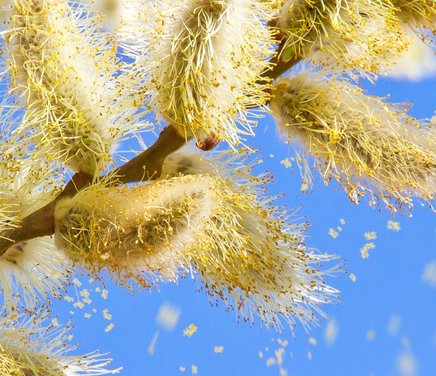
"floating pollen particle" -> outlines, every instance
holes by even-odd
[[[327,324],[324,331],[324,339],[327,345],[329,346],[333,345],[336,341],[339,333],[339,326],[335,319],[330,319]]]
[[[400,231],[401,228],[400,223],[392,220],[388,220],[386,227],[389,230],[397,232]]]
[[[11,20],[11,28],[7,39],[9,51],[8,60],[12,77],[12,93],[21,96],[21,101],[26,107],[26,113],[18,131],[34,139],[35,144],[39,145],[49,159],[60,160],[74,170],[93,174],[103,168],[111,160],[110,151],[114,140],[122,135],[134,117],[134,99],[126,99],[126,84],[121,77],[115,76],[118,69],[116,61],[116,48],[110,35],[101,31],[101,26],[83,5],[69,6],[67,0],[16,0],[13,5]]]
[[[197,327],[195,324],[191,323],[185,330],[184,328],[183,334],[184,336],[191,337],[196,333],[198,328]]]
[[[411,208],[413,196],[429,201],[434,197],[436,182],[436,144],[433,130],[406,114],[405,108],[386,103],[378,98],[364,95],[361,89],[346,82],[312,76],[307,73],[303,73],[296,76],[280,80],[274,87],[274,97],[271,102],[271,109],[278,122],[280,132],[286,139],[299,141],[315,159],[315,166],[327,183],[334,178],[342,185],[352,201],[357,203],[360,197],[367,193],[371,196],[370,204],[374,205],[377,200],[384,202],[387,207],[394,211],[404,206]],[[305,174],[310,174],[310,170],[305,170]]]
[[[181,312],[179,308],[169,303],[165,303],[159,307],[159,311],[156,318],[156,323],[163,328],[168,331],[172,331],[176,327],[180,317]]]
[[[401,317],[397,315],[393,314],[392,314],[389,319],[386,329],[387,332],[390,336],[395,337],[397,336],[401,328],[402,322]]]
[[[377,233],[374,231],[370,231],[372,232],[365,232],[364,234],[364,238],[367,240],[373,240],[377,239]]]
[[[422,281],[426,283],[431,286],[436,287],[436,261],[431,261],[426,264],[426,265],[421,277]]]
[[[104,368],[112,361],[95,352],[79,356],[66,355],[75,348],[64,343],[69,328],[61,326],[54,327],[50,326],[41,326],[45,315],[39,315],[26,320],[22,317],[0,317],[0,375],[33,375],[56,376],[106,375],[119,373],[120,369],[109,371]]]
[[[269,98],[264,85],[259,84],[260,75],[268,66],[267,59],[271,54],[272,41],[271,32],[266,26],[266,22],[270,16],[270,1],[232,0],[167,0],[152,2],[156,8],[146,47],[140,48],[148,54],[143,60],[139,59],[138,64],[145,64],[150,67],[150,90],[155,93],[154,103],[158,110],[159,115],[176,127],[182,136],[188,138],[193,137],[200,142],[207,137],[226,141],[236,146],[246,135],[253,135],[252,128],[256,123],[247,111],[247,107],[263,107]]]

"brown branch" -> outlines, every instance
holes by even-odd
[[[276,52],[269,62],[273,68],[266,70],[262,73],[262,78],[265,79],[263,82],[268,82],[276,79],[286,72],[302,60],[302,56],[296,56],[286,62],[281,59],[282,53],[285,47],[285,43],[286,41],[284,37],[279,44]]]
[[[115,186],[123,183],[150,180],[156,179],[160,176],[163,163],[166,157],[179,149],[186,143],[186,139],[180,136],[173,126],[168,126],[163,130],[154,144],[143,152],[120,167],[111,172],[107,176],[113,176],[113,182]],[[64,188],[60,195],[47,205],[24,218],[19,228],[10,229],[0,236],[0,256],[4,254],[9,247],[19,242],[35,238],[54,234],[54,210],[57,203],[60,199],[73,196],[79,191],[87,186],[93,181],[93,177],[84,173],[76,173]]]
[[[160,175],[163,162],[167,157],[185,145],[188,140],[179,134],[174,127],[170,125],[163,130],[154,144],[143,152],[110,174],[114,174],[117,175],[117,180],[121,183],[133,182],[157,179]]]
[[[275,80],[294,66],[299,62],[301,61],[301,57],[295,57],[292,59],[286,62],[284,61],[280,58],[280,54],[275,55],[270,61],[270,63],[274,64],[272,69],[265,71],[262,75],[263,78],[271,80]]]

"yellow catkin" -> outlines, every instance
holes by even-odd
[[[406,109],[385,102],[379,98],[364,95],[360,88],[343,81],[322,78],[319,74],[302,73],[294,77],[285,78],[277,82],[274,89],[274,97],[271,103],[271,109],[278,122],[280,132],[286,139],[299,141],[315,159],[315,165],[325,182],[335,179],[342,185],[352,201],[356,203],[365,193],[369,194],[373,205],[380,199],[387,207],[394,211],[404,206],[411,207],[413,196],[429,201],[433,198],[436,185],[436,149],[434,131],[406,114]],[[310,169],[305,170],[305,180],[311,182]]]
[[[266,205],[272,199],[262,198],[255,187],[262,182],[241,174],[242,187],[224,174],[217,173],[225,167],[209,168],[210,174],[201,174],[190,166],[202,164],[200,157],[193,157],[198,160],[184,170],[188,175],[180,175],[180,169],[165,165],[166,178],[144,186],[117,188],[92,187],[72,198],[59,203],[56,209],[56,242],[76,261],[98,274],[100,268],[108,268],[122,284],[133,278],[143,287],[163,278],[174,279],[192,269],[198,272],[208,294],[215,300],[224,300],[228,307],[233,307],[244,321],[253,321],[257,315],[265,324],[280,328],[284,322],[292,326],[297,319],[306,325],[316,320],[317,313],[323,315],[319,305],[333,301],[338,291],[324,284],[323,276],[330,271],[319,271],[320,264],[333,258],[304,249],[304,224],[287,224],[283,208]],[[188,155],[182,155],[183,164],[187,165]],[[170,163],[180,164],[176,155]],[[217,165],[212,161],[205,161],[206,166]]]
[[[8,238],[8,232],[20,227],[23,219],[30,214],[47,204],[59,194],[64,180],[59,170],[43,159],[23,140],[15,137],[11,129],[5,126],[0,137],[0,238]],[[20,242],[10,247],[0,257],[0,290],[3,296],[3,302],[10,311],[21,307],[32,309],[42,301],[46,301],[54,295],[56,296],[65,284],[68,276],[69,266],[68,260],[55,248],[53,240],[48,237],[43,237]],[[5,113],[5,108],[1,108],[1,115],[6,115],[3,119],[8,120],[8,116],[17,116],[15,111],[11,114]]]
[[[46,315],[39,311],[27,319],[23,316],[6,316],[0,317],[0,376],[28,376],[32,375],[57,376],[85,375],[89,374],[96,375],[106,375],[119,373],[120,369],[111,371],[104,368],[112,361],[97,352],[78,356],[67,355],[74,348],[65,342],[69,328],[61,326],[45,326]]]
[[[398,21],[395,15],[395,10],[390,2],[379,0],[288,0],[281,6],[278,27],[285,43],[285,47],[282,53],[282,59],[309,58],[313,63],[322,65],[337,71],[355,72],[363,74],[374,74],[379,72],[380,68],[386,65],[385,58],[400,54],[407,46],[407,39],[398,27]]]
[[[433,0],[391,0],[397,10],[397,15],[402,22],[414,29],[426,29],[434,34],[436,33],[436,2]]]
[[[104,168],[111,159],[110,150],[114,141],[122,135],[131,123],[135,109],[134,94],[130,99],[126,94],[126,83],[115,75],[118,69],[116,59],[116,45],[110,35],[101,31],[101,27],[94,16],[82,6],[70,7],[67,0],[14,0],[10,20],[11,29],[6,38],[8,64],[12,79],[10,92],[20,97],[19,102],[26,107],[26,113],[17,130],[28,137],[32,137],[37,147],[45,151],[47,158],[61,161],[77,172],[84,172],[92,174]]]
[[[272,178],[268,175],[252,176],[250,171],[257,164],[256,160],[251,161],[245,153],[215,152],[212,158],[205,158],[203,154],[185,148],[169,157],[164,163],[162,175],[165,179],[172,176],[189,176],[197,174],[214,178],[218,185],[222,204],[216,208],[211,221],[198,241],[202,245],[194,247],[191,257],[205,284],[208,292],[215,299],[224,299],[229,306],[236,306],[243,321],[252,321],[256,314],[266,324],[280,329],[283,322],[292,326],[297,319],[305,326],[317,320],[316,314],[324,315],[317,303],[324,304],[335,300],[336,290],[326,285],[322,277],[334,270],[321,271],[321,265],[335,257],[321,254],[306,249],[304,242],[304,232],[307,224],[292,223],[287,209],[272,205],[274,198],[264,196],[262,186]],[[225,227],[226,222],[232,224],[231,230]]]
[[[56,249],[52,238],[47,236],[20,242],[8,248],[5,253],[0,256],[0,291],[2,292],[5,309],[13,311],[23,307],[26,309],[31,310],[40,305],[48,302],[53,297],[59,297],[61,292],[64,291],[71,273],[70,263],[61,250]]]
[[[103,268],[107,268],[116,275],[118,280],[124,282],[131,278],[136,280],[138,284],[146,287],[162,278],[175,280],[179,271],[185,266],[181,253],[186,246],[195,239],[195,234],[201,231],[200,223],[213,203],[213,193],[208,182],[191,180],[179,181],[174,179],[159,183],[129,187],[113,188],[96,185],[79,193],[73,198],[62,201],[57,205],[55,214],[56,226],[56,243],[67,250],[67,254],[74,260],[97,272]]]
[[[256,124],[254,111],[248,111],[246,106],[263,107],[269,98],[264,86],[258,83],[261,74],[268,66],[267,58],[272,54],[273,42],[271,32],[266,26],[271,10],[269,1],[262,2],[249,0],[166,0],[147,2],[144,6],[147,10],[138,15],[144,17],[143,26],[137,21],[125,22],[125,29],[137,35],[139,30],[144,30],[134,45],[130,46],[136,61],[136,68],[149,75],[149,82],[144,84],[152,94],[151,104],[161,118],[174,125],[183,137],[201,140],[206,137],[213,137],[227,141],[232,145],[236,145],[248,135],[253,135],[253,128]]]

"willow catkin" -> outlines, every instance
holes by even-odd
[[[324,278],[334,271],[336,267],[325,270],[325,265],[336,257],[308,250],[304,243],[306,224],[290,223],[290,214],[288,209],[273,205],[274,198],[264,196],[261,187],[270,178],[264,174],[254,178],[248,171],[257,163],[251,162],[246,157],[219,152],[211,159],[205,157],[198,153],[183,150],[174,154],[164,162],[163,170],[168,176],[198,174],[211,177],[218,183],[222,206],[217,207],[202,235],[198,240],[199,245],[192,249],[189,254],[191,261],[200,274],[203,283],[210,296],[217,300],[222,298],[229,307],[233,307],[244,321],[253,321],[257,315],[267,326],[273,326],[280,330],[284,324],[292,326],[299,320],[305,327],[317,322],[318,315],[324,316],[321,306],[336,300],[338,291],[325,284]]]
[[[186,179],[182,180],[173,179],[166,181],[133,187],[114,188],[96,185],[78,193],[75,197],[62,201],[57,205],[55,213],[56,229],[56,244],[65,249],[70,258],[97,273],[105,267],[115,275],[118,281],[127,284],[129,279],[134,279],[139,285],[148,287],[152,283],[163,279],[176,280],[179,272],[186,266],[182,256],[183,250],[196,239],[194,235],[202,232],[202,219],[206,216],[214,205],[214,194],[210,190],[210,184],[205,180]]]
[[[322,255],[306,250],[303,241],[304,225],[286,224],[282,208],[268,207],[247,187],[240,189],[218,175],[199,175],[172,176],[142,187],[126,188],[91,188],[80,193],[73,198],[59,203],[55,211],[56,227],[56,242],[72,258],[97,274],[103,267],[112,272],[122,284],[133,278],[139,285],[148,286],[155,281],[165,278],[175,279],[192,268],[200,274],[202,283],[211,297],[224,300],[227,306],[234,308],[243,320],[252,321],[258,316],[265,324],[281,328],[283,323],[294,325],[297,319],[306,325],[317,320],[317,314],[323,315],[320,306],[335,299],[337,291],[324,283],[324,276],[333,270],[320,271],[320,263],[331,260],[332,256]]]
[[[309,58],[313,62],[335,70],[365,74],[378,73],[381,66],[385,66],[385,58],[400,54],[407,46],[407,40],[397,27],[398,21],[395,16],[395,10],[390,2],[378,0],[288,0],[280,7],[278,26],[284,41],[284,48],[281,56],[283,60]]]
[[[121,369],[113,370],[104,369],[112,361],[95,352],[83,355],[67,355],[75,348],[65,343],[69,328],[61,326],[45,326],[46,315],[38,313],[27,319],[22,316],[6,316],[0,317],[0,375],[11,376],[29,376],[33,375],[56,376],[106,375],[119,373]]]
[[[68,278],[71,274],[71,270],[70,263],[62,251],[56,249],[52,238],[47,236],[20,242],[8,248],[5,253],[0,256],[0,289],[3,295],[3,302],[7,311],[13,311],[22,308],[29,310],[35,309],[39,304],[47,304],[52,297],[60,297],[68,282]]]
[[[426,29],[436,34],[436,2],[433,0],[392,0],[393,5],[397,8],[397,17],[405,24],[414,29]]]
[[[389,104],[378,98],[364,95],[361,89],[346,82],[323,78],[303,73],[293,77],[285,78],[277,82],[274,89],[274,97],[271,102],[271,109],[278,123],[279,129],[283,136],[290,140],[298,140],[315,159],[315,165],[326,183],[335,178],[342,185],[353,202],[358,202],[365,192],[370,194],[372,205],[378,199],[384,202],[386,206],[394,211],[405,205],[411,208],[413,195],[426,201],[433,198],[436,185],[436,149],[434,131],[406,114],[406,109]]]
[[[50,202],[59,194],[64,180],[59,175],[59,171],[43,160],[22,140],[13,137],[9,129],[1,129],[5,132],[0,138],[0,239],[8,238],[8,232],[20,227],[24,218]],[[47,303],[52,296],[57,296],[65,285],[70,271],[69,262],[62,252],[55,248],[53,240],[48,237],[42,237],[20,242],[9,247],[0,257],[0,289],[5,307],[10,311],[22,307],[31,310],[40,303]],[[1,115],[7,115],[4,110]]]
[[[105,167],[111,158],[110,150],[115,139],[121,136],[131,123],[135,109],[134,95],[128,100],[126,94],[126,83],[115,75],[118,69],[116,61],[116,48],[110,35],[102,32],[96,19],[81,6],[70,7],[67,0],[15,0],[13,6],[10,31],[7,39],[9,51],[8,57],[12,80],[12,92],[22,97],[22,102],[27,108],[26,114],[18,130],[35,137],[35,143],[44,146],[48,158],[62,161],[74,170],[93,174]]]
[[[144,16],[143,43],[137,41],[135,69],[144,69],[150,77],[148,86],[153,96],[151,105],[163,119],[175,126],[178,131],[183,137],[201,140],[206,137],[213,137],[227,141],[232,145],[238,144],[245,136],[253,134],[252,128],[255,124],[255,120],[247,110],[247,105],[253,107],[262,107],[270,97],[258,82],[260,75],[268,66],[267,59],[272,53],[272,40],[271,33],[265,23],[270,16],[270,1],[232,0],[166,0],[151,2],[151,6],[139,12],[139,17]],[[127,31],[138,35],[138,21],[125,22]],[[135,45],[130,47],[135,52]]]

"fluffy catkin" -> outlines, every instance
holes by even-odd
[[[307,249],[304,243],[304,234],[307,224],[289,224],[290,216],[289,211],[285,208],[273,205],[274,198],[264,196],[261,186],[270,178],[266,176],[253,177],[248,171],[256,164],[241,156],[218,152],[211,160],[198,153],[183,150],[168,157],[163,166],[163,176],[198,174],[214,179],[221,199],[196,243],[187,251],[192,263],[201,275],[201,279],[209,295],[216,300],[223,299],[229,307],[233,307],[244,321],[252,321],[256,315],[266,324],[281,329],[283,323],[293,326],[298,319],[305,327],[317,321],[317,315],[324,316],[320,306],[335,300],[338,291],[325,284],[324,277],[335,270],[335,266],[328,270],[322,270],[324,264],[332,260],[334,256],[319,253]]]
[[[346,82],[323,78],[303,73],[293,77],[285,78],[277,82],[274,88],[274,97],[271,102],[271,109],[283,136],[289,140],[296,140],[303,144],[314,158],[316,167],[326,183],[335,178],[342,185],[353,202],[357,202],[366,192],[370,194],[372,205],[377,199],[384,202],[388,208],[395,211],[403,206],[412,207],[412,197],[416,196],[424,200],[432,200],[436,185],[436,147],[433,129],[429,129],[419,122],[406,114],[405,108],[386,103],[379,98],[364,95],[361,89]],[[310,176],[305,179],[310,182]]]
[[[61,326],[43,326],[47,316],[39,312],[26,320],[23,316],[12,315],[0,317],[0,374],[6,376],[63,376],[106,375],[119,373],[120,369],[109,371],[104,368],[112,361],[95,352],[79,356],[66,355],[75,348],[65,343],[69,328]]]
[[[40,159],[38,155],[30,155],[27,146],[23,145],[10,143],[6,141],[0,140],[0,237],[2,232],[12,228],[18,227],[23,218],[47,204],[60,193],[63,178],[59,177],[60,172],[51,165]]]
[[[436,34],[436,2],[433,0],[391,0],[397,10],[397,15],[402,22],[414,29],[422,29],[424,28]]]
[[[14,0],[11,20],[11,28],[7,39],[9,66],[12,77],[12,92],[22,97],[22,102],[27,108],[26,115],[17,130],[35,138],[35,143],[43,146],[48,158],[62,161],[74,170],[93,174],[103,169],[111,158],[110,149],[115,139],[121,136],[132,121],[135,108],[135,96],[126,100],[126,84],[121,77],[117,77],[116,48],[110,34],[101,32],[99,22],[81,5],[70,7],[67,0]]]
[[[214,160],[206,160],[186,150],[171,156],[164,165],[165,178],[148,184],[134,187],[113,188],[95,185],[58,204],[55,211],[56,241],[72,259],[80,263],[97,275],[105,267],[123,284],[127,284],[129,279],[135,279],[138,284],[146,287],[162,279],[174,279],[192,269],[199,273],[201,282],[210,296],[216,300],[221,299],[245,321],[252,321],[258,316],[265,324],[281,328],[283,323],[294,325],[297,319],[306,325],[317,320],[317,314],[323,315],[320,306],[336,299],[337,291],[325,284],[324,277],[334,269],[321,271],[321,265],[334,257],[307,250],[304,244],[305,224],[288,224],[285,209],[271,205],[272,198],[263,197],[258,187],[265,179],[251,177],[240,164],[236,177],[226,169],[226,164],[237,163],[233,156],[219,156]]]
[[[52,297],[61,297],[60,292],[64,290],[71,272],[70,267],[70,263],[66,256],[61,251],[55,248],[53,237],[43,237],[20,242],[8,248],[4,254],[0,256],[0,289],[3,295],[3,302],[7,310],[11,312],[20,308],[24,308],[28,310],[32,310],[40,304],[43,303],[47,304]]]
[[[309,58],[313,63],[322,65],[334,70],[367,74],[378,73],[380,65],[385,67],[385,59],[394,55],[398,55],[407,47],[407,43],[402,32],[397,27],[398,22],[395,16],[395,10],[390,2],[379,0],[288,0],[280,7],[278,26],[285,44],[281,59],[287,60],[299,58]]]
[[[11,129],[2,128],[3,133],[0,137],[0,238],[8,238],[8,232],[20,227],[24,218],[53,200],[60,192],[63,183],[60,172],[42,159],[34,151],[29,149],[29,145],[13,136]],[[69,261],[62,253],[55,248],[53,239],[46,237],[28,240],[9,247],[4,254],[0,255],[0,290],[3,295],[3,302],[8,310],[12,310],[22,307],[31,310],[39,303],[48,301],[51,296],[56,296],[66,283],[69,272]],[[14,116],[1,109],[1,115]]]
[[[272,39],[270,30],[266,26],[266,21],[270,16],[270,1],[234,0],[167,0],[150,2],[149,9],[139,12],[139,17],[144,16],[142,44],[139,36],[136,47],[130,46],[136,61],[137,69],[142,69],[142,75],[149,74],[150,78],[148,85],[153,97],[151,104],[159,116],[176,127],[182,136],[188,138],[193,137],[200,141],[206,137],[213,137],[227,141],[232,145],[237,145],[245,136],[253,134],[252,128],[256,123],[253,117],[254,113],[248,113],[247,106],[262,108],[269,98],[263,86],[258,83],[261,74],[268,66],[267,59],[272,53]],[[124,23],[128,31],[138,35],[138,20]]]
[[[133,187],[112,188],[99,185],[93,186],[79,193],[73,198],[62,201],[57,205],[55,213],[56,233],[56,242],[59,247],[64,248],[71,259],[98,273],[102,268],[106,268],[115,275],[117,280],[125,284],[132,278],[141,286],[148,287],[155,282],[163,279],[176,280],[178,272],[185,266],[182,255],[184,248],[195,240],[195,235],[202,232],[201,222],[214,205],[214,194],[210,189],[210,185],[206,180],[184,179],[174,179]]]

